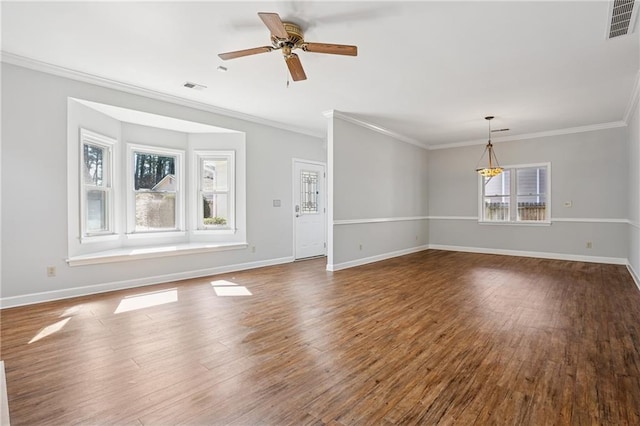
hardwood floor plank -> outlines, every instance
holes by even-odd
[[[0,311],[2,344],[0,352],[5,364],[11,424],[275,424],[340,425],[377,424],[640,424],[640,293],[624,266],[430,250],[337,272],[327,272],[321,259],[144,287]],[[214,286],[245,286],[253,295],[240,297],[218,297]]]

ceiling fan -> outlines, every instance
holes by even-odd
[[[357,46],[336,44],[318,43],[305,42],[303,32],[299,25],[289,22],[283,22],[277,13],[269,13],[261,12],[257,13],[271,33],[271,39],[272,45],[253,48],[223,53],[218,55],[222,60],[227,60],[281,49],[286,63],[292,78],[295,81],[305,80],[307,78],[298,55],[292,51],[298,48],[308,52],[345,55],[352,56],[357,56]]]

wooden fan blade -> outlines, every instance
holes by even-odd
[[[226,60],[262,53],[266,53],[275,49],[270,46],[264,46],[260,47],[242,50],[230,52],[222,53],[218,55],[221,59]]]
[[[273,35],[279,38],[283,39],[287,39],[289,36],[278,14],[276,13],[271,13],[259,12],[258,14],[264,23],[268,28]]]
[[[306,80],[307,78],[301,63],[298,56],[292,53],[289,57],[285,58],[287,65],[293,80],[295,81]]]
[[[317,53],[334,54],[354,56],[357,56],[357,46],[351,45],[330,44],[324,43],[304,43],[302,47],[305,51]]]

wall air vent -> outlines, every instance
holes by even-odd
[[[633,27],[636,19],[637,5],[635,4],[635,0],[614,0],[610,2],[609,21],[607,31],[607,38],[609,39],[633,33]]]

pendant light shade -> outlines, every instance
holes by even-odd
[[[478,163],[476,170],[481,176],[488,177],[493,177],[498,175],[503,172],[503,168],[500,167],[495,153],[491,141],[491,121],[495,116],[488,116],[484,118],[489,122],[489,139],[484,151]],[[487,167],[482,167],[481,165],[487,156]]]

